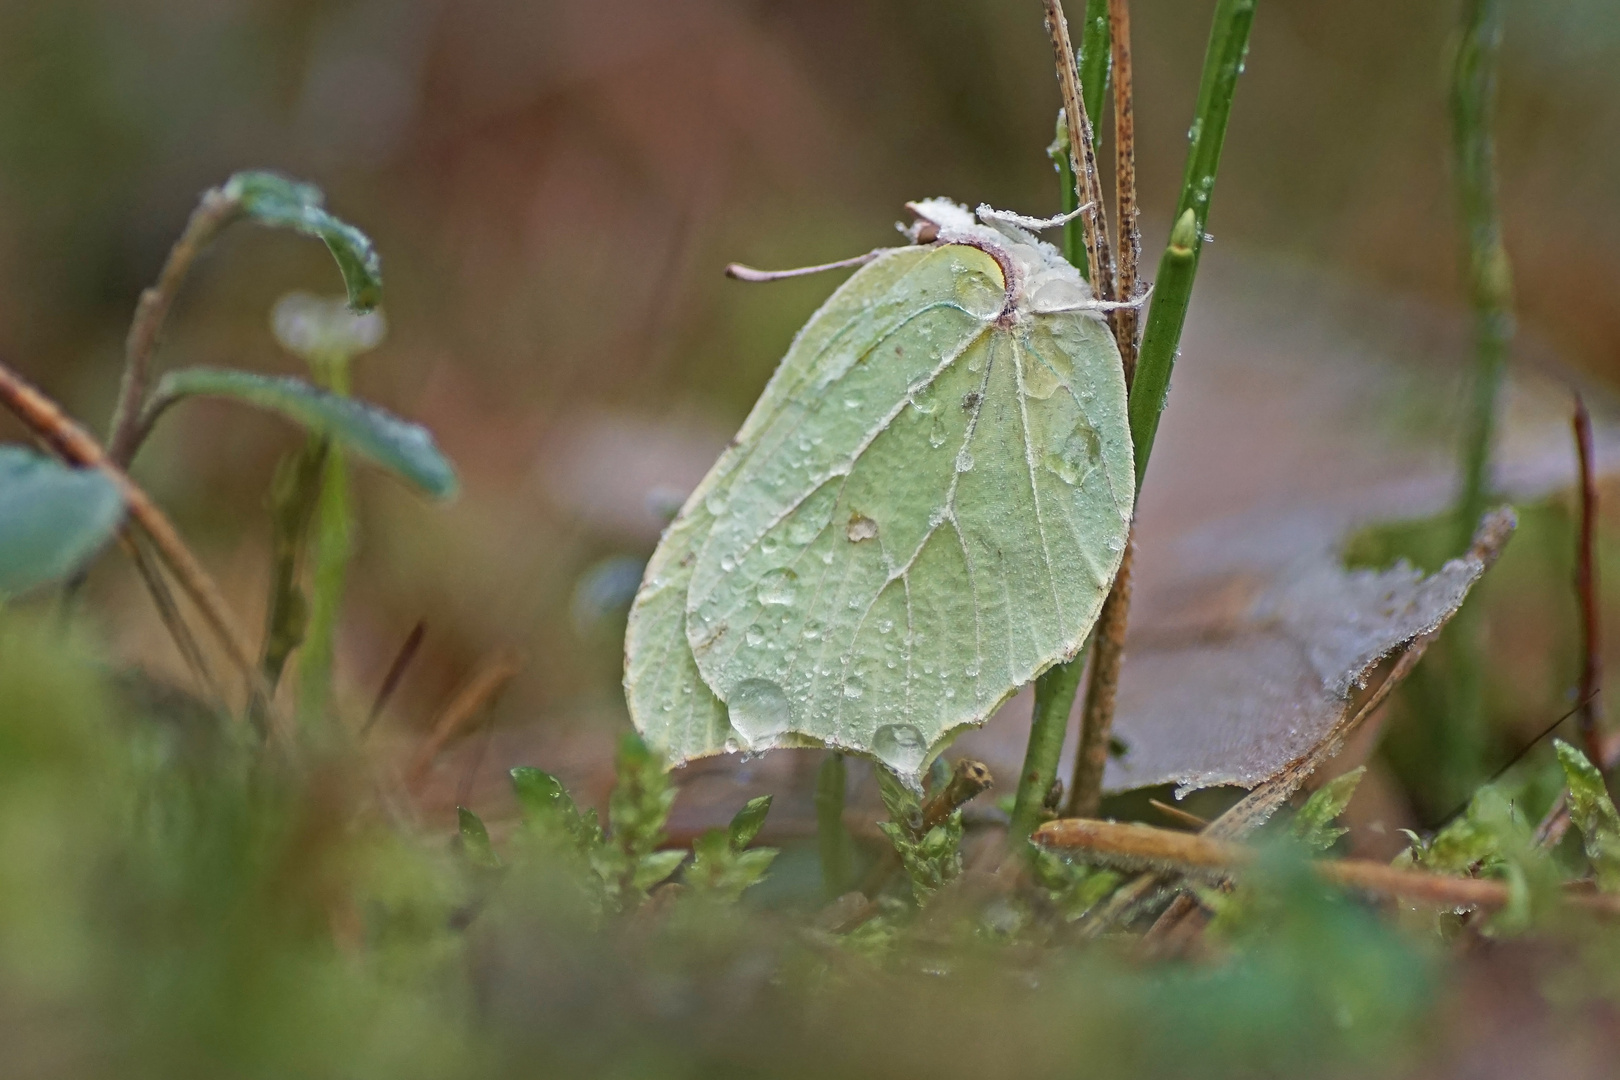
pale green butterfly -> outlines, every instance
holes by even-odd
[[[1074,268],[1031,231],[1054,223],[935,199],[909,205],[919,220],[908,231],[916,246],[874,251],[801,330],[731,445],[684,504],[653,555],[629,617],[625,688],[634,724],[673,764],[712,754],[824,745],[876,758],[911,786],[957,731],[984,722],[1018,687],[1080,651],[1122,558],[1133,509],[1134,472],[1120,355],[1089,288]]]

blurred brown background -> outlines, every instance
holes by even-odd
[[[0,6],[0,351],[99,430],[112,404],[125,322],[200,191],[242,168],[271,167],[322,185],[334,210],[372,235],[385,260],[389,341],[357,364],[357,392],[432,427],[463,473],[461,501],[434,508],[375,473],[361,476],[362,534],[340,649],[340,677],[361,709],[412,624],[426,620],[426,645],[389,714],[396,734],[420,728],[484,656],[515,646],[527,667],[494,712],[495,728],[560,758],[595,754],[623,723],[615,590],[657,539],[658,503],[694,484],[760,389],[792,333],[835,283],[826,278],[749,288],[720,277],[725,261],[801,266],[886,244],[906,199],[940,194],[1040,214],[1057,208],[1056,180],[1045,154],[1058,98],[1035,0],[819,0],[815,2],[598,0],[12,0]],[[1453,311],[1460,303],[1447,184],[1443,73],[1453,4],[1264,0],[1236,106],[1210,228],[1215,248]],[[1611,0],[1545,0],[1515,5],[1505,44],[1500,145],[1509,246],[1516,263],[1526,343],[1599,381],[1620,374],[1620,7]],[[135,470],[172,510],[256,624],[267,531],[262,497],[274,462],[297,438],[279,422],[222,404],[181,409],[143,454]],[[175,311],[159,361],[297,371],[267,330],[270,305],[293,287],[338,291],[338,277],[318,244],[238,226],[199,267]],[[1211,3],[1138,0],[1134,6],[1140,169],[1151,263],[1177,188]],[[105,559],[92,580],[99,614],[124,654],[180,676],[178,663],[121,560]]]

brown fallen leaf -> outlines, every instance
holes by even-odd
[[[1326,556],[1305,560],[1217,614],[1220,622],[1204,629],[1153,627],[1132,652],[1121,692],[1119,732],[1128,752],[1109,763],[1108,786],[1114,790],[1174,783],[1184,791],[1218,784],[1257,789],[1310,763],[1288,793],[1328,754],[1335,753],[1350,729],[1384,697],[1458,608],[1509,538],[1516,522],[1510,509],[1488,517],[1472,550],[1429,576],[1405,564],[1383,571],[1347,570]],[[1379,684],[1373,701],[1361,701],[1380,663],[1406,653]]]

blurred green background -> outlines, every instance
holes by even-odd
[[[623,717],[612,558],[644,558],[659,531],[658,504],[695,483],[743,415],[797,327],[832,287],[826,278],[751,288],[721,278],[727,260],[786,267],[843,257],[889,242],[905,200],[937,194],[1040,214],[1056,210],[1056,181],[1045,153],[1058,97],[1035,1],[445,0],[13,0],[0,6],[0,352],[98,430],[112,406],[126,321],[200,192],[240,168],[271,167],[321,184],[334,210],[371,234],[385,258],[389,341],[357,364],[356,392],[430,425],[463,472],[464,497],[449,509],[427,506],[375,473],[361,478],[362,533],[339,650],[339,680],[361,708],[413,624],[426,622],[426,644],[389,713],[388,730],[410,739],[485,656],[516,647],[526,665],[493,717],[509,748],[466,766],[498,774],[517,745],[540,745],[553,766],[601,760]],[[1210,224],[1217,251],[1251,252],[1455,312],[1461,301],[1447,179],[1443,78],[1452,4],[1266,0],[1257,21]],[[1620,375],[1620,8],[1610,0],[1549,0],[1514,5],[1505,45],[1499,141],[1508,244],[1516,265],[1524,337],[1595,380]],[[176,414],[135,465],[257,625],[268,531],[262,496],[274,462],[299,436],[275,421],[225,404],[196,404]],[[245,228],[232,231],[197,269],[172,317],[160,364],[207,363],[293,371],[268,330],[269,307],[288,289],[340,287],[319,245]],[[1140,176],[1150,263],[1168,227],[1212,4],[1141,0],[1134,5]],[[122,655],[182,681],[182,669],[125,563],[110,557],[92,576],[96,616]]]

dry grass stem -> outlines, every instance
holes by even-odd
[[[77,466],[100,469],[118,487],[130,515],[151,540],[158,553],[241,672],[251,697],[267,698],[249,641],[242,633],[214,581],[185,544],[173,526],[156,504],[109,458],[97,442],[55,404],[8,366],[0,363],[0,400],[64,460]]]
[[[1078,749],[1066,812],[1070,816],[1094,816],[1100,803],[1117,696],[1129,606],[1134,545],[1128,538],[1126,549],[1109,595],[1105,601],[1095,629],[1091,668],[1084,701]]]
[[[1114,288],[1114,267],[1090,121],[1084,105],[1073,48],[1060,0],[1044,0],[1046,26],[1052,43],[1069,136],[1071,159],[1076,180],[1078,201],[1081,206],[1091,205],[1086,213],[1088,228],[1083,232],[1086,238],[1089,276],[1098,298],[1105,301],[1118,300]]]
[[[408,768],[406,778],[408,786],[414,788],[418,786],[435,760],[445,747],[489,706],[510,681],[522,670],[516,654],[502,651],[480,667],[444,708]]]
[[[120,468],[128,465],[140,443],[141,419],[151,372],[151,360],[172,303],[198,255],[240,211],[239,203],[217,188],[205,193],[169,254],[156,283],[142,292],[126,339],[124,371],[108,439],[107,456]]]

